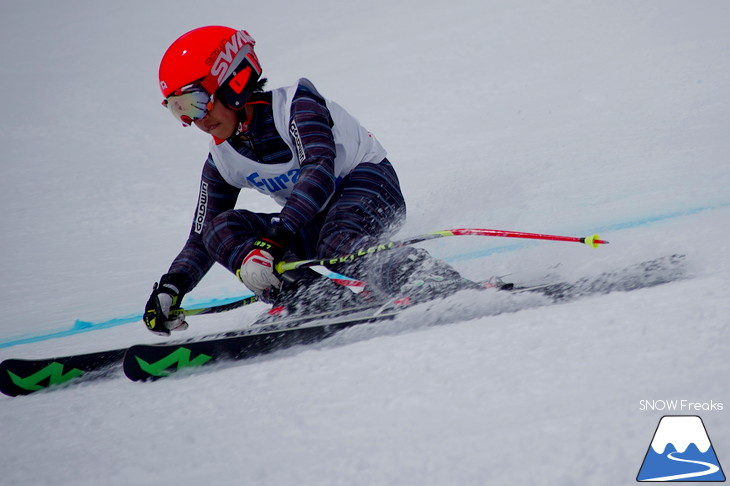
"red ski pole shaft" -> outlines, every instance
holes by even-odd
[[[595,248],[602,244],[608,244],[609,242],[601,239],[595,234],[588,237],[577,237],[553,235],[521,232],[489,229],[455,229],[443,231],[445,233],[450,233],[454,235],[467,235],[484,236],[501,237],[546,240],[556,241],[577,242],[586,244]]]

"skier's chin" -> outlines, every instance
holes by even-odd
[[[217,138],[225,140],[234,134],[234,129],[225,127],[225,125],[221,123],[216,123],[202,129],[204,132]]]

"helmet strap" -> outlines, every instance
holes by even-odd
[[[252,101],[247,103],[246,103],[241,111],[245,115],[245,119],[239,121],[237,130],[235,134],[236,136],[245,135],[249,131],[250,127],[254,114],[254,105],[266,105],[271,104],[266,101]]]

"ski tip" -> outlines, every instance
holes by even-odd
[[[585,244],[592,247],[592,248],[596,249],[601,245],[605,244],[609,244],[609,242],[605,240],[601,240],[598,234],[593,234],[592,236],[586,237],[582,239]]]

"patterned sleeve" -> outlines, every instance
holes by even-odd
[[[198,202],[195,209],[191,230],[187,241],[181,251],[171,264],[168,273],[182,275],[185,283],[184,293],[188,292],[196,286],[213,265],[214,261],[208,253],[203,244],[202,235],[204,228],[217,216],[227,210],[234,208],[240,189],[230,185],[223,179],[210,156],[203,167]]]
[[[314,217],[324,206],[335,191],[334,161],[335,157],[335,143],[332,131],[332,121],[324,100],[305,88],[300,86],[293,100],[290,123],[291,131],[297,133],[301,143],[299,155],[300,159],[301,171],[292,192],[280,214],[282,224],[290,230],[295,232]],[[296,134],[292,136],[297,145]]]

